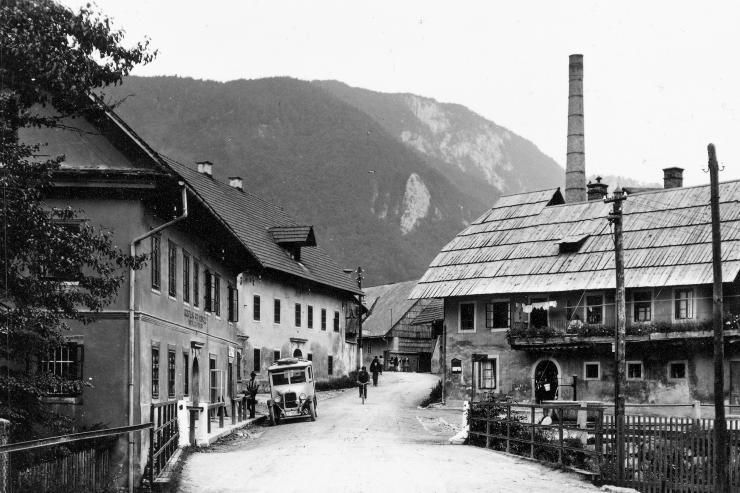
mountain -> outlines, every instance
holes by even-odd
[[[503,194],[559,185],[564,171],[528,141],[458,105],[445,104],[408,94],[384,94],[353,88],[337,82],[310,82],[287,78],[215,82],[176,77],[128,77],[122,86],[107,90],[106,100],[121,102],[115,110],[158,151],[189,166],[202,159],[214,162],[214,178],[225,181],[228,176],[242,176],[245,189],[283,207],[301,222],[315,225],[318,241],[342,266],[351,267],[362,265],[367,271],[367,285],[419,278],[441,246]]]

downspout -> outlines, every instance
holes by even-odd
[[[131,267],[129,275],[129,316],[128,339],[128,364],[129,368],[128,377],[128,426],[134,426],[134,375],[135,353],[134,347],[135,343],[135,275],[136,271]],[[188,217],[188,210],[187,193],[184,182],[180,181],[182,201],[182,214],[174,219],[163,224],[140,236],[134,238],[130,245],[130,255],[134,258],[136,251],[136,245],[143,240],[171,226]],[[134,432],[128,432],[128,489],[129,493],[133,492],[134,468]]]

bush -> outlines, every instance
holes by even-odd
[[[316,391],[323,391],[344,389],[356,387],[357,385],[357,375],[356,371],[351,371],[349,375],[322,381],[317,381],[315,385]]]

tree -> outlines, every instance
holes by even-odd
[[[31,436],[44,429],[66,430],[72,422],[49,411],[41,399],[52,389],[62,387],[76,389],[85,384],[72,374],[51,374],[42,367],[49,354],[63,343],[63,334],[71,320],[89,322],[91,313],[99,310],[113,300],[124,278],[125,268],[140,268],[145,257],[132,258],[115,246],[110,233],[78,219],[80,211],[69,208],[60,210],[48,207],[43,200],[52,185],[52,178],[65,158],[38,159],[42,145],[18,142],[18,130],[31,126],[63,126],[73,118],[99,109],[101,99],[92,92],[118,83],[138,64],[150,62],[157,53],[149,50],[148,39],[129,48],[122,47],[123,31],[112,29],[110,19],[87,6],[75,12],[50,0],[1,0],[0,9],[0,357],[0,416],[11,421],[16,438]]]

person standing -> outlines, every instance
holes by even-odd
[[[369,382],[370,376],[367,370],[366,366],[363,366],[358,374],[359,396],[361,399],[363,396],[364,391],[364,397],[367,398],[367,385]]]
[[[378,375],[382,373],[382,366],[379,361],[377,356],[375,356],[370,366],[370,373],[372,374],[373,386],[377,388],[378,379]]]
[[[256,374],[253,370],[250,375],[250,380],[246,383],[247,399],[247,407],[250,414],[249,418],[254,418],[256,409],[256,396],[259,390],[259,386],[255,378]]]

